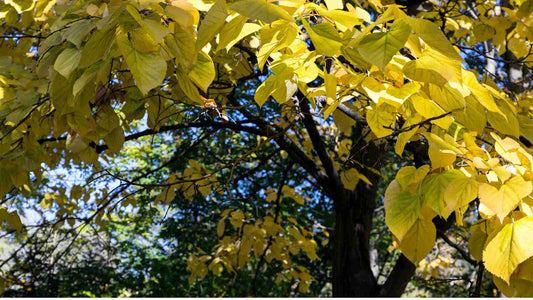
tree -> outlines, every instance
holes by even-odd
[[[212,273],[248,274],[254,288],[265,266],[279,269],[279,281],[295,282],[302,293],[309,289],[312,279],[306,262],[317,259],[318,240],[329,253],[321,253],[330,267],[333,296],[401,296],[419,264],[433,248],[437,236],[455,249],[476,268],[478,280],[474,294],[479,294],[485,268],[493,275],[494,283],[506,296],[532,295],[533,249],[527,239],[533,230],[531,142],[533,138],[531,78],[532,1],[440,2],[408,1],[323,1],[286,0],[277,3],[260,0],[172,1],[88,1],[10,0],[0,4],[1,31],[0,58],[1,135],[0,140],[0,193],[5,197],[1,215],[20,240],[31,231],[18,218],[37,190],[43,191],[42,208],[53,207],[56,217],[54,228],[70,226],[78,233],[91,224],[108,227],[120,203],[135,205],[134,194],[159,192],[154,203],[172,203],[177,195],[206,207],[217,199],[223,208],[216,230],[220,239],[212,253],[195,252],[187,259],[192,281]],[[386,224],[394,236],[391,244],[402,252],[384,281],[374,270],[375,259],[370,253],[375,208],[383,203]],[[164,143],[178,145],[168,160],[156,166],[130,161],[114,169],[108,161],[122,151],[136,151],[123,143],[166,134]],[[87,176],[116,179],[115,188],[76,185],[65,188],[55,180],[43,180],[43,172],[72,165],[82,165]],[[401,167],[381,198],[377,188],[386,181],[381,170],[399,155]],[[468,251],[452,240],[460,228],[470,228]],[[162,169],[168,171],[167,178],[151,182]]]

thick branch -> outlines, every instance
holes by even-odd
[[[337,109],[343,113],[350,118],[354,120],[359,124],[363,125],[367,125],[367,122],[364,116],[358,114],[343,103],[339,103],[337,107]],[[322,107],[326,105],[327,101],[325,96],[315,96],[314,99],[318,106]]]
[[[339,177],[336,169],[330,156],[329,155],[325,145],[321,138],[320,134],[317,129],[315,122],[309,108],[308,101],[303,97],[299,99],[299,106],[301,110],[303,117],[303,122],[306,129],[308,133],[315,150],[327,174],[330,179],[336,179]]]
[[[391,273],[382,287],[380,291],[380,296],[385,297],[400,297],[403,293],[412,276],[415,274],[416,266],[408,259],[402,254],[396,263]]]
[[[326,147],[318,131],[314,120],[309,108],[307,99],[305,99],[300,93],[299,102],[299,106],[303,115],[303,123],[308,133],[314,148],[325,170],[328,177],[328,186],[323,186],[330,190],[333,190],[338,192],[343,190],[344,188],[338,172],[334,165]],[[340,193],[340,200],[344,202],[346,201],[345,193]],[[333,199],[339,199],[337,196]]]

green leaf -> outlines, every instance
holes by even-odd
[[[328,35],[328,37],[321,35],[314,30],[315,26],[311,26],[304,18],[302,21],[306,30],[309,35],[318,54],[329,56],[333,56],[339,53],[342,43],[333,39],[331,35]],[[322,27],[317,28],[322,30]]]
[[[176,74],[178,80],[178,84],[181,89],[188,99],[193,102],[199,104],[203,104],[199,93],[196,87],[193,83],[185,73],[185,72],[182,68],[178,68],[178,70]]]
[[[389,31],[385,33],[374,33],[362,39],[359,45],[358,51],[365,60],[383,69],[389,63],[392,58],[405,44],[411,32],[411,29],[409,25],[401,20],[399,20],[394,22]]]
[[[89,39],[82,49],[82,53],[79,65],[80,68],[85,68],[106,57],[109,51],[115,40],[115,29],[114,27],[108,30],[96,31]]]
[[[132,74],[140,91],[145,95],[152,89],[160,85],[165,77],[167,65],[164,59],[158,55],[150,53],[143,53],[136,51],[133,47],[132,42],[126,33],[119,33],[117,36],[117,43],[126,63]]]
[[[395,180],[390,184],[385,193],[385,221],[391,232],[400,240],[406,235],[413,225],[417,222],[423,203],[422,197],[417,194],[413,194],[408,191],[403,191],[399,183]]]
[[[68,41],[72,42],[79,49],[83,40],[92,29],[94,28],[95,24],[89,20],[81,20],[77,22],[76,22],[71,26],[70,26],[66,32],[65,37]]]
[[[106,144],[111,152],[116,153],[120,152],[125,141],[125,137],[124,132],[121,126],[116,126],[110,133],[104,137],[104,142],[105,140]]]
[[[65,78],[69,78],[69,75],[77,68],[80,61],[81,55],[80,51],[75,48],[66,48],[57,58],[54,64],[54,69]]]

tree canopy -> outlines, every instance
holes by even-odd
[[[332,296],[401,296],[417,271],[448,265],[438,244],[442,242],[469,265],[471,295],[480,295],[488,271],[495,285],[505,296],[533,296],[533,175],[533,44],[533,0],[476,1],[300,0],[5,0],[0,6],[0,190],[5,254],[1,264],[5,286],[20,285],[21,280],[5,269],[31,270],[31,264],[40,265],[45,273],[58,269],[55,261],[84,254],[100,261],[109,247],[99,244],[84,251],[83,236],[93,230],[109,241],[131,257],[127,262],[105,259],[102,278],[112,264],[125,264],[132,268],[131,278],[152,278],[174,265],[188,268],[189,295],[318,295],[329,283]],[[152,242],[155,250],[143,262],[154,264],[148,275],[139,271],[136,255]],[[19,259],[21,249],[35,249],[37,256]],[[134,230],[157,231],[157,240],[137,234]],[[224,286],[238,281],[247,283],[225,294]],[[209,287],[193,287],[208,280]]]

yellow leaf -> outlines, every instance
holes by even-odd
[[[466,107],[465,106],[465,101],[463,97],[459,91],[455,89],[448,83],[441,87],[434,84],[429,84],[429,88],[431,99],[437,103],[441,107],[446,111],[451,111]]]
[[[533,217],[528,216],[522,218],[517,221],[510,221],[500,229],[490,234],[483,255],[483,259],[486,269],[496,276],[497,276],[507,283],[509,283],[510,277],[520,263],[533,256],[533,247],[531,247],[531,234],[533,231]]]
[[[385,91],[385,86],[381,83],[375,79],[371,77],[366,77],[361,84],[361,85],[363,89],[366,93],[368,97],[378,104],[380,102],[380,98],[384,95]]]
[[[341,173],[341,181],[342,181],[345,188],[349,190],[354,190],[358,183],[360,179],[360,175],[358,171],[354,168],[348,170]]]
[[[285,20],[279,20],[269,25],[271,26],[266,26],[261,29],[260,32],[261,47],[257,55],[258,62],[258,66],[261,70],[271,54],[272,53],[290,45],[297,38],[298,29],[293,22],[289,22]]]
[[[523,262],[519,264],[519,265],[515,271],[512,275],[513,278],[515,278],[527,280],[532,281],[532,285],[533,283],[533,257],[530,257],[530,258]]]
[[[254,99],[256,103],[260,106],[262,106],[277,87],[279,85],[278,84],[275,78],[277,76],[271,75],[273,76],[268,77],[257,89],[254,95]]]
[[[342,0],[325,0],[326,5],[329,10],[334,10],[339,9],[337,10],[342,10],[344,5]]]
[[[453,114],[457,121],[463,125],[470,130],[480,133],[483,132],[487,121],[484,107],[477,101],[475,97],[471,95],[465,98],[466,107],[463,111],[455,112]]]
[[[277,5],[272,3],[265,0],[239,0],[230,5],[230,9],[237,12],[242,15],[251,19],[257,19],[263,21],[267,23],[271,23],[277,20],[282,19],[294,22],[294,19],[282,8]]]
[[[497,288],[507,297],[533,297],[533,282],[530,280],[521,279],[512,277],[509,284],[497,277],[493,277],[493,280]]]
[[[435,84],[442,87],[451,81],[454,82],[461,82],[461,67],[460,62],[456,60],[452,60],[431,48],[428,48],[423,52],[423,56],[416,60],[409,61],[404,65],[403,70],[405,76],[415,81],[417,81]]]
[[[470,229],[470,236],[468,242],[469,251],[473,258],[478,262],[482,260],[482,256],[486,241],[488,236],[487,231],[487,220],[480,220],[472,225]]]
[[[199,13],[196,9],[192,4],[185,0],[175,0],[170,3],[172,4],[165,8],[165,13],[167,14],[184,29],[191,28],[193,26],[198,24],[199,20]]]
[[[413,18],[409,17],[404,20],[411,26],[414,35],[418,35],[427,44],[432,48],[436,50],[451,60],[462,61],[462,59],[443,33],[437,24],[428,20],[423,19],[419,18]]]
[[[483,23],[478,23],[474,26],[473,31],[476,42],[478,43],[486,41],[490,39],[496,34],[496,30],[491,26],[487,24]]]
[[[428,173],[430,169],[429,165],[424,165],[417,169],[417,168],[413,166],[409,166],[401,168],[398,172],[395,179],[401,186],[403,190],[408,190],[415,195],[416,190],[419,185],[424,179]]]
[[[463,70],[463,79],[464,83],[470,90],[474,96],[479,102],[482,105],[489,111],[498,113],[503,114],[496,104],[490,92],[479,83],[474,73],[470,71]]]
[[[502,222],[505,217],[510,212],[519,204],[520,200],[530,194],[532,190],[532,183],[523,179],[521,176],[515,176],[502,185],[499,189],[490,184],[486,183],[480,185],[478,194],[481,202],[494,212]]]
[[[110,133],[104,137],[104,140],[110,151],[114,153],[119,153],[125,141],[125,136],[122,127],[118,126],[117,125]]]
[[[526,40],[517,38],[518,37],[514,37],[509,40],[508,45],[509,50],[511,50],[517,58],[519,58],[528,57],[528,56],[530,52]]]
[[[420,126],[416,126],[416,127],[406,132],[403,132],[398,135],[395,146],[395,151],[398,155],[402,156],[405,146],[410,139],[415,135],[419,127]],[[402,127],[402,128],[406,128],[412,125],[417,124],[422,121],[422,117],[418,115],[414,115],[408,119],[407,120]]]
[[[311,2],[305,3],[305,8],[309,10],[316,10],[319,14],[328,18],[334,21],[340,29],[343,25],[350,29],[357,25],[361,25],[365,21],[370,22],[370,17],[368,13],[363,9],[359,7],[354,8],[349,4],[347,4],[349,11],[339,10],[328,10]]]
[[[463,176],[458,178],[454,179],[446,189],[444,193],[444,201],[452,207],[462,208],[469,204],[472,201],[477,198],[479,185],[477,181],[474,176],[470,177]]]
[[[169,52],[176,58],[178,65],[182,65],[182,69],[189,71],[193,67],[197,57],[197,53],[198,53],[195,49],[195,42],[193,36],[179,26],[175,26],[174,35],[170,35],[165,37],[165,43],[168,48]]]
[[[222,237],[224,235],[225,223],[225,218],[223,218],[218,221],[217,229],[217,233],[218,237]]]
[[[178,71],[176,72],[176,76],[178,80],[178,85],[189,100],[195,103],[202,104],[203,106],[203,101],[202,101],[199,93],[198,90],[189,77],[185,74],[185,70],[181,69],[183,68],[178,68]]]
[[[240,229],[243,223],[244,215],[243,213],[239,211],[235,211],[230,214],[230,222],[234,228],[239,229]]]
[[[381,93],[379,100],[382,100],[398,108],[404,103],[404,101],[414,94],[420,89],[420,85],[415,82],[411,82],[404,85],[400,88],[398,88],[391,86],[386,89],[385,93]],[[403,76],[402,79],[403,81]]]
[[[213,6],[211,7],[202,21],[199,28],[198,33],[196,44],[196,49],[199,51],[219,33],[223,26],[226,18],[228,14],[226,6],[226,0],[217,0]]]
[[[247,19],[242,16],[237,16],[225,25],[222,29],[220,33],[219,43],[217,47],[217,51],[224,49],[228,50],[245,37],[251,34],[260,30],[261,26],[257,24],[253,23],[246,23]]]
[[[520,134],[520,126],[517,117],[516,112],[513,107],[507,100],[497,99],[498,106],[503,114],[490,111],[487,114],[487,118],[489,123],[497,130],[502,134],[509,135],[514,137],[519,138]]]
[[[409,230],[405,236],[400,241],[400,250],[412,263],[416,265],[427,256],[427,255],[433,248],[436,238],[436,228],[431,220],[422,219],[418,219]]]
[[[383,104],[368,110],[366,115],[366,119],[373,133],[379,138],[387,136],[391,134],[393,128],[396,121],[395,109],[391,106],[385,103]]]
[[[161,24],[161,22],[159,21],[149,19],[145,19],[143,20],[142,21],[141,26],[147,31],[154,41],[154,42],[159,43],[166,36],[172,32],[168,29],[168,28]]]
[[[411,100],[417,112],[425,118],[428,119],[436,117],[443,116],[446,112],[443,110],[431,100],[418,95],[412,95]],[[446,130],[448,129],[453,122],[453,118],[449,116],[445,116],[432,121],[431,122]]]

